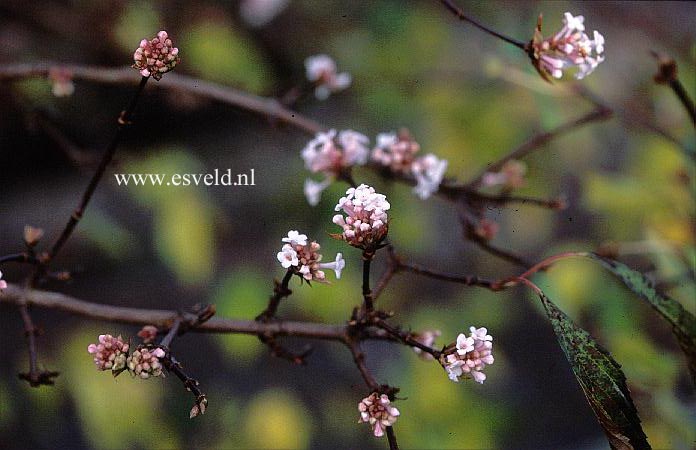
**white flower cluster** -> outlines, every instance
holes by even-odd
[[[308,57],[305,61],[306,74],[307,79],[315,85],[315,95],[318,100],[326,100],[331,94],[345,89],[350,86],[352,79],[350,74],[345,72],[341,73],[337,73],[337,67],[335,62],[330,56],[323,54]]]
[[[477,328],[472,326],[470,329],[470,336],[468,337],[463,334],[459,334],[456,343],[456,351],[445,356],[443,365],[452,381],[458,382],[460,377],[470,377],[479,383],[483,383],[487,377],[482,370],[488,365],[493,364],[494,360],[492,353],[492,337],[488,335],[486,328]]]
[[[363,249],[374,249],[386,236],[388,229],[388,217],[386,211],[390,209],[390,205],[383,194],[376,193],[375,189],[365,184],[362,184],[356,188],[349,188],[346,192],[346,196],[341,198],[336,206],[335,211],[343,211],[346,215],[337,214],[333,218],[333,222],[342,227],[343,233],[337,236],[351,245]]]
[[[320,200],[321,192],[329,186],[333,179],[344,170],[357,165],[363,165],[367,162],[369,155],[369,138],[363,134],[350,130],[337,131],[332,129],[327,132],[319,132],[305,147],[301,153],[306,168],[313,173],[323,173],[326,177],[321,183],[307,178],[304,187],[304,193],[310,205],[316,206]]]
[[[346,265],[341,253],[337,254],[334,262],[328,263],[320,263],[323,256],[317,252],[320,250],[320,245],[313,241],[310,244],[306,235],[302,234],[295,230],[290,230],[286,238],[281,239],[285,244],[277,255],[277,259],[281,264],[283,268],[290,269],[308,281],[314,281],[325,282],[325,272],[321,269],[327,269],[334,270],[337,279],[341,278],[341,272]]]
[[[413,191],[422,199],[426,199],[438,190],[448,164],[447,160],[440,159],[432,153],[416,159],[415,154],[420,150],[420,146],[410,135],[407,131],[403,130],[399,134],[393,133],[382,133],[377,136],[377,144],[372,153],[372,160],[382,166],[389,168],[392,172],[413,175],[417,183]]]
[[[374,392],[359,403],[358,407],[360,414],[360,418],[358,423],[369,423],[372,427],[375,438],[383,436],[385,427],[392,426],[396,421],[400,413],[398,409],[390,404],[388,396],[384,394],[380,395],[376,392]]]
[[[575,78],[581,79],[590,74],[604,59],[604,38],[599,32],[593,31],[593,40],[585,33],[584,16],[573,16],[570,12],[565,12],[563,21],[564,27],[554,35],[543,40],[538,30],[533,41],[535,64],[544,77],[550,76],[557,79],[561,78],[565,69],[576,68]]]

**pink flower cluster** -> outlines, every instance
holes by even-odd
[[[304,193],[310,205],[315,206],[319,202],[322,191],[327,188],[335,177],[345,170],[354,166],[366,164],[369,154],[369,138],[363,134],[350,130],[337,131],[333,129],[327,132],[320,132],[306,145],[301,154],[307,169],[313,173],[322,173],[327,176],[321,183],[310,179],[305,182]]]
[[[517,189],[523,187],[525,183],[524,177],[526,173],[527,168],[525,163],[517,160],[508,160],[498,172],[486,172],[481,179],[481,184],[485,187],[503,186],[504,189]]]
[[[584,16],[573,16],[570,12],[565,12],[563,22],[564,26],[561,30],[551,37],[544,39],[541,35],[539,24],[532,43],[534,60],[535,65],[544,78],[549,79],[550,76],[559,80],[563,75],[563,71],[572,68],[576,69],[575,78],[581,79],[590,74],[604,59],[604,37],[598,32],[594,30],[592,39],[585,33]]]
[[[100,335],[98,339],[99,344],[90,344],[87,349],[89,353],[94,355],[94,362],[99,370],[111,370],[114,372],[119,372],[125,368],[129,349],[129,344],[123,340],[121,336],[115,337],[108,335]]]
[[[160,359],[165,356],[165,352],[160,348],[149,349],[147,348],[141,348],[134,351],[127,361],[127,366],[130,373],[143,379],[147,379],[153,377],[164,376]]]
[[[380,437],[384,435],[384,428],[391,426],[395,423],[400,413],[398,409],[390,404],[388,396],[384,394],[380,395],[376,392],[374,392],[359,403],[358,407],[360,414],[360,418],[358,423],[368,423],[372,426],[375,437]]]
[[[317,252],[320,250],[320,245],[314,241],[308,244],[308,239],[306,235],[302,234],[295,230],[290,230],[286,238],[281,239],[285,244],[277,255],[277,259],[281,264],[283,268],[290,269],[308,281],[313,281],[326,282],[326,277],[323,269],[330,269],[334,271],[338,280],[341,276],[341,272],[346,265],[341,253],[337,253],[335,261],[330,263],[321,263],[322,255]]]
[[[413,175],[417,183],[413,191],[422,199],[426,199],[438,190],[444,176],[448,163],[431,153],[419,158],[414,157],[421,147],[411,136],[407,130],[403,130],[398,133],[382,133],[377,136],[377,144],[372,153],[372,160],[382,166],[389,168],[392,172],[409,175]]]
[[[133,68],[138,69],[143,77],[147,77],[151,76],[156,80],[160,80],[165,73],[173,69],[180,61],[178,48],[174,47],[166,31],[160,31],[155,38],[149,40],[145,39],[141,40],[139,47],[135,50],[133,57],[134,61]]]
[[[486,328],[476,328],[472,326],[470,329],[470,336],[468,337],[463,334],[459,334],[456,343],[456,352],[445,355],[443,365],[452,381],[458,382],[460,377],[470,377],[481,384],[485,381],[486,375],[482,372],[487,365],[493,364],[494,360],[492,353],[492,337],[488,335]]]
[[[305,61],[306,74],[307,79],[315,85],[315,95],[318,100],[326,100],[331,94],[345,89],[350,86],[352,80],[350,73],[337,73],[337,68],[336,64],[332,58],[324,54],[309,57]]]
[[[404,129],[399,131],[399,133],[381,133],[377,135],[377,142],[375,147],[372,151],[371,158],[372,160],[396,173],[410,173],[412,164],[415,158],[415,154],[420,151],[420,146],[412,137],[408,131]]]
[[[343,211],[346,215],[337,214],[333,218],[333,222],[343,228],[342,234],[336,236],[353,246],[367,250],[374,250],[386,236],[388,231],[388,217],[386,211],[390,209],[390,205],[383,194],[376,193],[375,189],[365,184],[362,184],[356,188],[349,188],[346,192],[346,196],[341,198],[336,206],[335,211]]]

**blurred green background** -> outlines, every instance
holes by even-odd
[[[373,138],[377,133],[408,127],[424,150],[449,160],[448,175],[463,181],[528,137],[590,111],[593,105],[568,94],[567,83],[547,84],[540,79],[522,52],[455,20],[437,1],[290,1],[268,24],[253,26],[239,12],[246,7],[235,1],[0,1],[0,63],[48,61],[126,67],[140,39],[168,29],[183,57],[177,72],[275,97],[304,80],[304,58],[327,52],[353,77],[353,87],[322,102],[305,97],[295,109],[329,127],[357,130]],[[348,265],[340,282],[309,287],[293,284],[295,294],[279,308],[281,317],[341,324],[360,300],[360,254],[331,240],[333,207],[346,185],[333,184],[315,209],[307,205],[301,190],[307,174],[299,155],[308,137],[299,131],[188,93],[164,89],[151,82],[114,164],[113,172],[208,172],[218,168],[242,172],[255,168],[257,187],[119,188],[109,174],[102,183],[81,225],[53,267],[75,271],[70,284],[49,283],[46,287],[99,303],[152,308],[184,308],[200,302],[216,304],[220,316],[251,319],[263,309],[275,278],[283,275],[275,256],[288,229],[298,229],[322,243],[326,257],[342,250]],[[558,30],[563,11],[585,15],[587,29],[598,29],[606,37],[606,61],[583,83],[616,111],[613,118],[557,139],[528,158],[528,182],[521,194],[545,197],[566,195],[570,208],[559,213],[523,205],[491,209],[488,217],[502,225],[494,244],[517,251],[532,261],[565,250],[591,250],[610,241],[617,244],[622,260],[646,273],[694,313],[694,239],[693,164],[676,144],[653,131],[657,125],[693,151],[695,135],[684,110],[668,88],[652,83],[656,66],[649,49],[674,56],[687,89],[694,97],[696,5],[688,2],[459,2],[466,11],[498,30],[524,41],[531,37],[538,13],[544,13],[546,35]],[[85,348],[101,333],[136,335],[136,327],[99,323],[48,311],[35,311],[35,319],[46,331],[39,344],[41,364],[62,372],[55,387],[30,388],[15,375],[26,367],[26,353],[20,317],[0,301],[0,443],[6,448],[387,448],[386,438],[375,440],[366,425],[358,425],[357,403],[367,392],[347,350],[337,343],[318,343],[306,367],[274,359],[255,337],[187,335],[173,344],[177,355],[210,396],[209,414],[189,421],[190,397],[172,377],[144,382],[97,372]],[[398,313],[394,321],[416,330],[438,328],[449,342],[471,325],[487,326],[495,340],[495,364],[487,369],[487,383],[451,383],[437,364],[421,362],[408,348],[382,343],[366,343],[367,363],[380,381],[401,387],[397,433],[402,448],[608,448],[605,439],[533,297],[521,289],[498,294],[409,276],[396,276],[379,302]],[[55,98],[46,79],[6,83],[0,91],[0,255],[21,251],[22,228],[27,224],[45,228],[49,241],[61,230],[114,128],[114,120],[134,89],[78,81],[72,97]],[[666,323],[590,261],[566,261],[535,279],[570,316],[589,330],[623,366],[648,438],[655,448],[689,449],[696,443],[696,400],[684,361]],[[410,260],[444,271],[498,278],[517,274],[520,269],[485,253],[463,239],[455,210],[439,198],[422,202],[405,186],[386,183],[370,172],[356,170],[356,179],[374,184],[392,202],[390,235],[398,250]],[[48,123],[79,148],[84,164],[75,165],[48,131]],[[3,265],[6,280],[20,283],[28,269]],[[300,349],[306,342],[287,340],[288,345]]]

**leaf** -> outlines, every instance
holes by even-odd
[[[642,274],[617,261],[605,258],[593,253],[588,253],[586,256],[597,261],[616,276],[632,291],[647,302],[665,319],[672,325],[672,330],[687,358],[689,369],[694,383],[696,386],[696,318],[678,302],[671,298],[658,293],[651,282]]]
[[[541,291],[537,290],[539,296],[550,320],[557,338],[588,401],[604,430],[612,449],[651,449],[643,432],[635,406],[631,398],[621,366],[583,329],[578,326]]]

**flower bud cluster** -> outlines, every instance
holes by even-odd
[[[155,80],[160,80],[165,73],[173,69],[180,61],[178,48],[172,46],[173,44],[166,31],[160,31],[155,38],[149,40],[145,39],[141,40],[140,44],[133,54],[134,63],[132,67],[139,70],[141,75],[144,77],[152,76]]]
[[[116,373],[123,370],[126,366],[126,361],[128,357],[129,343],[125,342],[119,334],[118,338],[108,334],[106,335],[100,335],[98,339],[99,344],[90,344],[87,349],[89,353],[94,355],[94,362],[98,370],[111,370]]]
[[[165,356],[165,352],[160,348],[149,349],[145,347],[140,347],[134,351],[132,355],[128,358],[127,365],[129,372],[134,376],[146,379],[153,377],[164,376],[162,369],[164,368],[159,360]]]
[[[396,421],[400,413],[398,409],[390,404],[388,396],[384,394],[380,395],[375,391],[367,397],[361,400],[358,406],[360,414],[360,418],[358,423],[369,423],[373,429],[374,437],[383,437],[385,428],[393,425]]]
[[[426,199],[438,190],[448,166],[448,162],[431,153],[419,158],[415,156],[420,149],[420,145],[415,141],[407,130],[403,130],[398,133],[382,133],[377,136],[377,144],[372,152],[371,159],[378,164],[389,169],[394,173],[399,174],[412,175],[417,183],[413,191],[422,199]]]

